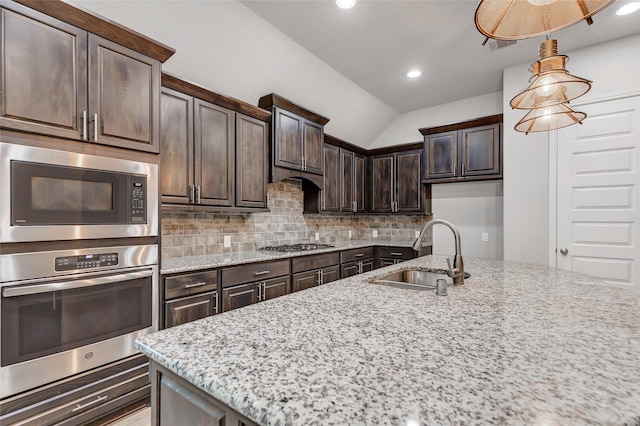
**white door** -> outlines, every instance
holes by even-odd
[[[557,136],[558,153],[557,188],[557,267],[583,273],[600,278],[605,282],[619,285],[640,293],[639,265],[640,259],[640,173],[638,169],[640,165],[640,96],[631,97],[583,105],[576,108],[589,114],[582,125],[574,125],[558,131]]]

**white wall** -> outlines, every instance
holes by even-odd
[[[503,259],[503,181],[475,182],[443,184],[432,184],[432,210],[434,218],[449,220],[454,223],[460,232],[461,240],[461,250],[464,257],[474,257],[496,259]],[[438,225],[433,228],[433,253],[451,256],[454,252],[454,239],[450,230],[443,226]],[[488,242],[481,241],[482,232],[488,233]]]
[[[410,112],[398,116],[371,144],[368,148],[377,148],[419,141],[423,141],[423,135],[417,130],[421,128],[439,126],[502,113],[502,91],[487,94]]]
[[[71,3],[95,12],[176,49],[176,53],[163,65],[163,70],[212,90],[256,105],[261,96],[274,92],[331,119],[325,128],[327,133],[360,146],[367,146],[398,116],[397,112],[330,67],[237,1],[168,1],[138,0],[116,1],[92,0],[66,0]]]
[[[504,132],[504,257],[508,260],[522,260],[548,265],[549,253],[549,184],[555,185],[555,181],[549,182],[549,133],[532,133],[527,136],[512,129],[524,112],[509,108],[509,100],[524,88],[529,76],[528,63],[506,69],[503,74]],[[562,39],[558,40],[560,53],[568,55],[570,59],[566,68],[573,74],[593,81],[591,91],[571,104],[578,110],[580,103],[627,93],[640,93],[640,36],[634,36],[570,52],[562,52]],[[532,52],[532,62],[537,59],[536,52]]]

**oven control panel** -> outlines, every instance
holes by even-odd
[[[55,260],[55,271],[64,271],[82,269],[97,268],[118,265],[118,253],[103,253],[101,254],[91,254],[74,256],[56,257]]]

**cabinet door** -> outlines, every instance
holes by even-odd
[[[340,149],[331,145],[325,145],[324,148],[325,162],[324,183],[324,187],[322,191],[322,202],[321,209],[325,211],[339,211],[340,205],[339,206],[340,193],[339,189]]]
[[[359,273],[359,262],[349,262],[351,263],[342,264],[341,267],[341,277],[342,279],[356,275]]]
[[[92,142],[151,152],[159,153],[160,85],[160,62],[134,51],[89,33],[89,57],[88,61],[89,75],[89,111],[93,132],[90,131]]]
[[[234,200],[235,162],[235,130],[234,123],[235,117],[234,112],[196,98],[194,102],[195,176],[196,184],[200,186],[196,199],[196,203],[204,205],[231,206]]]
[[[425,136],[425,142],[424,146],[425,154],[425,179],[448,178],[457,176],[457,166],[458,158],[457,153],[458,145],[457,141],[458,137],[457,131],[443,133],[430,135]]]
[[[298,273],[292,275],[292,291],[294,292],[304,290],[319,285],[319,274],[317,269],[309,271]]]
[[[500,174],[501,170],[500,164],[501,150],[500,123],[491,125],[461,130],[459,139],[462,156],[461,161],[461,176],[478,176]]]
[[[161,119],[160,134],[161,158],[161,183],[162,203],[188,204],[190,200],[190,187],[194,185],[193,158],[194,153],[193,138],[193,98],[171,89],[163,88],[161,95]]]
[[[217,313],[217,292],[210,292],[198,295],[192,296],[170,301],[165,303],[165,329],[200,319]]]
[[[353,152],[341,149],[341,186],[340,184],[341,192],[341,196],[340,211],[353,212],[355,211],[353,188],[354,190],[354,179],[355,171],[354,156]]]
[[[361,273],[368,272],[372,271],[374,268],[374,260],[372,259],[368,259],[362,261]]]
[[[83,112],[87,112],[87,32],[16,4],[10,4],[11,10],[3,8],[0,11],[0,26],[2,33],[0,40],[1,67],[0,72],[0,125],[7,128],[73,139],[82,139],[85,135],[83,131]]]
[[[303,140],[305,163],[304,171],[317,174],[323,174],[324,169],[323,164],[323,145],[324,135],[323,126],[310,121],[305,120],[303,123]]]
[[[224,408],[212,403],[203,392],[188,384],[183,384],[184,382],[171,374],[161,374],[154,372],[153,386],[156,386],[154,396],[158,396],[153,402],[154,411],[157,418],[150,423],[156,426],[187,425],[197,425],[224,426],[228,421]],[[155,382],[159,379],[159,383]]]
[[[222,290],[223,296],[223,300],[222,311],[225,312],[253,304],[258,302],[259,290],[260,283],[250,283],[228,288]]]
[[[394,182],[395,178],[394,163],[394,154],[389,155],[373,156],[371,162],[372,169],[371,194],[371,212],[391,212],[394,199]]]
[[[329,267],[327,267],[322,269],[322,284],[325,284],[340,279],[340,267],[337,265]]]
[[[397,212],[420,212],[422,209],[422,189],[421,168],[422,150],[400,152],[396,154],[396,190]]]
[[[243,207],[252,207],[263,208],[267,206],[266,202],[268,173],[268,126],[265,122],[240,114],[236,114],[236,206]]]
[[[379,266],[377,267],[381,268],[392,265],[396,264],[396,261],[393,259],[389,259],[381,258],[379,261]]]
[[[291,169],[301,170],[303,152],[302,147],[302,130],[304,119],[294,114],[279,108],[274,108],[273,117],[275,138],[274,149],[274,165]]]
[[[355,167],[354,172],[354,186],[353,195],[357,212],[365,212],[365,181],[366,165],[365,157],[361,155],[355,154],[354,157],[354,163]]]
[[[285,295],[289,293],[290,283],[289,275],[283,277],[275,278],[263,282],[262,296],[262,300],[267,300],[271,299]]]

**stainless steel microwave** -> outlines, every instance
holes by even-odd
[[[154,164],[0,142],[0,242],[19,242],[154,236],[158,236],[158,165]]]

